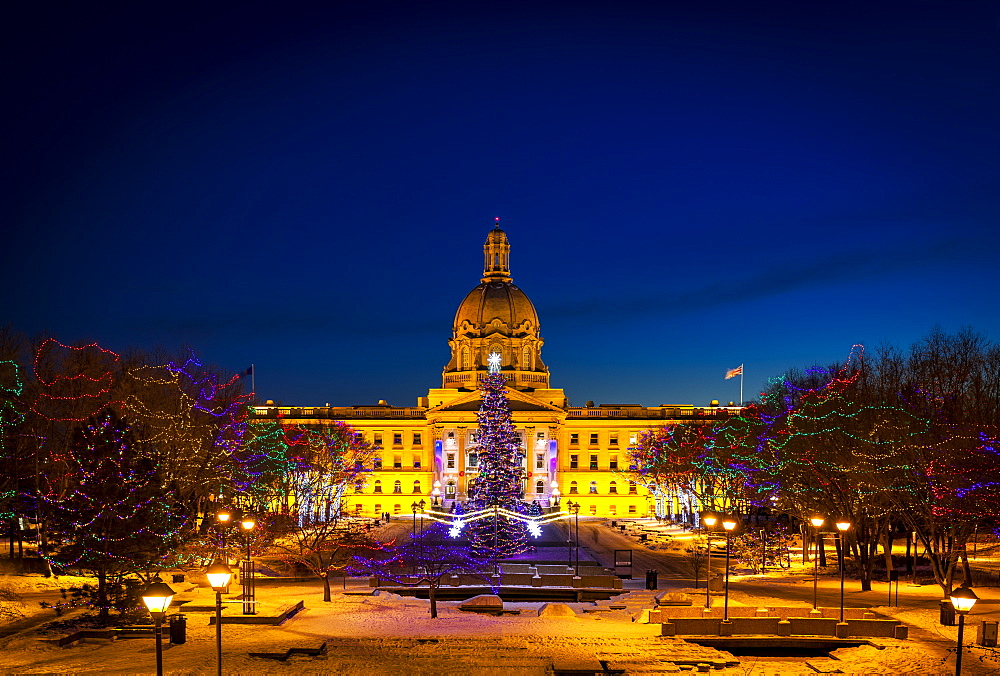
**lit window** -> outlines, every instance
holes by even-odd
[[[468,465],[470,468],[474,468],[478,467],[478,453],[472,452],[468,454]]]
[[[615,481],[611,481],[609,487],[609,493],[617,493],[617,488],[616,483]]]
[[[448,453],[446,460],[446,467],[450,469],[455,469],[455,453]]]
[[[598,433],[591,433],[590,436],[590,444],[591,446],[596,445],[598,445]]]
[[[417,494],[421,493],[421,485],[419,480],[415,480],[413,483],[413,494]]]
[[[381,445],[382,443],[382,434],[380,433],[374,433],[373,438],[374,436],[374,444],[377,445]]]
[[[595,453],[590,456],[590,470],[598,470],[598,457]]]
[[[376,503],[373,508],[373,512],[381,517],[382,513],[382,505],[378,503]]]
[[[616,509],[616,505],[611,505],[608,507],[609,513],[611,516],[615,516],[617,512]]]
[[[540,494],[544,493],[544,481],[540,480],[536,482],[535,491],[536,493]]]
[[[373,460],[373,469],[378,470],[382,469],[382,458],[380,457],[374,457]]]
[[[401,513],[401,505],[399,504],[395,504],[393,509],[393,513],[397,515]]]
[[[570,494],[577,494],[578,492],[578,486],[576,481],[571,481],[570,488]]]
[[[394,455],[393,466],[394,469],[402,469],[402,455]]]
[[[597,489],[597,485],[596,481],[592,481],[590,484],[589,491],[591,494],[595,494],[599,491]]]
[[[402,492],[401,487],[401,481],[397,479],[394,483],[393,493],[400,493]]]
[[[421,433],[419,433],[415,432],[414,434],[413,432],[413,444],[414,446],[418,446],[422,445],[422,437]]]
[[[450,497],[454,498],[456,491],[456,487],[454,481],[449,481],[446,486],[446,497]]]
[[[611,446],[617,446],[618,444],[618,433],[616,432],[617,433],[612,433],[610,434],[609,443]]]
[[[637,509],[635,505],[629,505],[628,509],[628,513],[631,514],[635,514],[637,513]]]
[[[545,465],[545,453],[536,453],[536,462],[535,469],[544,469]]]
[[[628,489],[629,494],[637,494],[637,486],[635,482],[633,481],[629,481],[629,491]]]
[[[578,460],[579,456],[574,454],[570,454],[570,469],[578,469]]]
[[[393,445],[398,446],[402,445],[402,433],[394,433],[393,436]]]
[[[597,513],[597,506],[596,504],[592,504],[591,506],[590,504],[590,515],[594,517]]]
[[[611,455],[609,461],[609,470],[618,470],[618,455]]]
[[[579,443],[579,434],[577,433],[571,433],[570,436],[570,445],[578,445]]]
[[[414,469],[420,469],[422,465],[422,460],[420,455],[412,455],[412,465]]]
[[[382,493],[382,488],[381,481],[377,479],[374,483],[373,493],[378,493],[378,494]]]

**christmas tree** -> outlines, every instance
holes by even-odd
[[[478,446],[473,450],[479,454],[479,473],[474,486],[470,490],[470,510],[495,509],[494,514],[470,523],[472,554],[478,558],[493,561],[527,551],[527,527],[523,521],[506,517],[498,510],[507,510],[521,514],[528,512],[523,497],[524,455],[513,425],[505,385],[506,378],[500,371],[500,354],[490,354],[490,372],[480,383],[482,402],[478,415]]]

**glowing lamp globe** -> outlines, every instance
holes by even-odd
[[[851,523],[846,521],[837,521],[836,524],[837,529],[842,532],[847,531],[851,527]]]
[[[216,517],[219,522],[225,524],[229,522],[231,518],[231,514],[227,509],[223,509],[217,512]]]
[[[731,531],[735,529],[738,523],[734,520],[728,519],[724,520],[722,524],[724,529],[727,531]]]
[[[244,530],[249,531],[253,529],[256,525],[256,520],[252,517],[244,517],[241,521],[241,525]]]
[[[950,600],[955,610],[962,614],[968,613],[979,599],[975,592],[967,587],[961,587],[953,592],[950,596]]]
[[[714,527],[718,521],[718,518],[714,515],[704,515],[702,518],[703,523],[709,527]]]
[[[233,574],[232,569],[227,565],[221,561],[217,561],[210,565],[206,571],[206,575],[214,591],[220,591],[225,589],[229,584]]]
[[[164,583],[157,576],[146,588],[142,593],[142,600],[151,614],[155,617],[157,613],[165,613],[169,606],[173,598],[174,592],[168,585]]]
[[[816,528],[820,527],[824,524],[825,520],[824,518],[817,516],[813,516],[815,517],[810,518],[810,523]]]

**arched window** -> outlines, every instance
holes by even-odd
[[[577,481],[571,481],[570,486],[570,494],[577,494],[578,492],[578,488]]]
[[[590,484],[589,492],[592,494],[596,494],[598,492],[597,487],[597,482],[593,480]]]
[[[610,505],[609,508],[609,512],[611,516],[615,516],[617,512],[616,511],[616,505]]]
[[[393,493],[401,493],[401,481],[397,479],[394,483]]]
[[[374,485],[373,492],[376,493],[382,493],[382,489],[381,480],[376,480],[374,481]]]
[[[454,481],[449,481],[446,485],[446,497],[454,498],[456,493],[456,486]]]
[[[419,480],[415,480],[413,483],[413,494],[417,494],[421,493],[421,485]]]
[[[609,493],[616,494],[617,492],[617,488],[616,481],[611,480],[613,481],[610,481],[609,489]]]
[[[536,480],[535,491],[536,493],[540,494],[544,493],[544,481],[542,480],[538,480],[537,482]]]

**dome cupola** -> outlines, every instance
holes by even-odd
[[[481,283],[469,292],[458,308],[453,325],[453,334],[449,344],[451,348],[451,360],[443,372],[443,388],[474,389],[478,386],[478,378],[487,372],[488,357],[493,352],[501,355],[501,372],[509,373],[508,386],[521,390],[548,388],[548,370],[541,360],[540,352],[543,342],[539,335],[539,322],[536,310],[526,294],[512,282],[509,263],[510,244],[498,222],[488,235],[484,247],[484,271]]]

